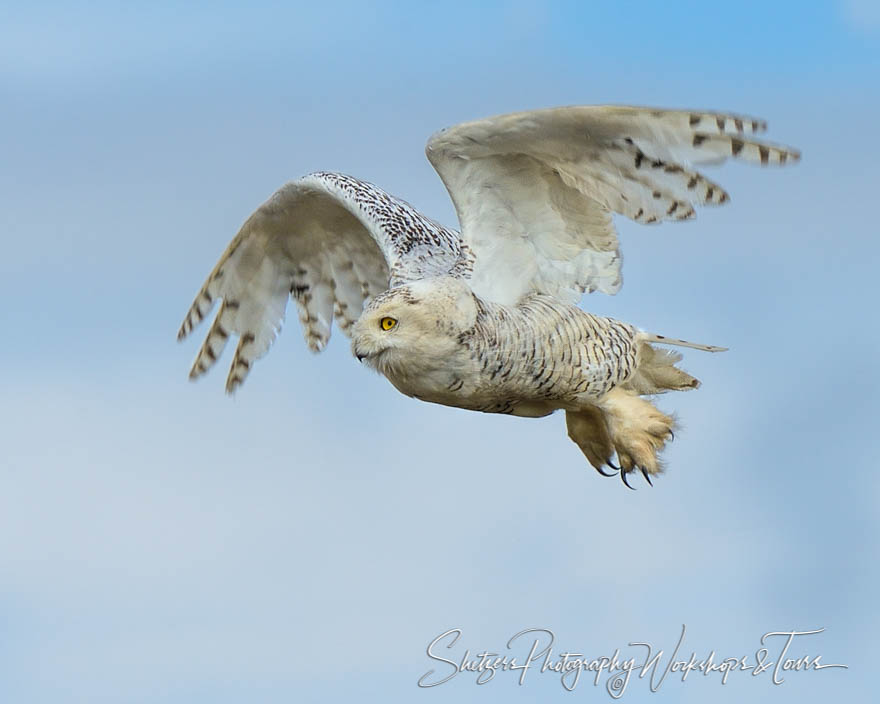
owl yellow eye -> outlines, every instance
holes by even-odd
[[[380,326],[384,331],[388,331],[394,328],[397,324],[397,320],[393,318],[389,317],[383,317],[380,321]]]

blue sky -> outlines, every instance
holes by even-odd
[[[669,681],[654,695],[643,680],[630,682],[624,701],[865,701],[876,656],[880,483],[877,473],[877,195],[880,11],[874,1],[808,3],[442,3],[192,3],[26,3],[0,6],[0,220],[6,253],[0,260],[0,362],[8,371],[0,412],[0,699],[5,702],[272,702],[333,700],[495,702],[608,696],[584,683],[571,695],[546,675],[518,686],[508,673],[481,687],[467,674],[427,691],[415,683],[432,665],[424,649],[441,632],[462,628],[462,650],[502,649],[512,634],[532,626],[553,629],[561,646],[600,655],[639,639],[670,651],[687,623],[686,650],[753,655],[765,631],[826,628],[803,648],[850,669],[792,674],[780,687],[763,677]],[[735,110],[769,119],[769,138],[804,150],[798,167],[772,172],[730,164],[713,174],[733,195],[727,208],[700,212],[695,223],[647,228],[619,221],[626,284],[615,298],[589,297],[582,306],[664,334],[730,346],[725,355],[686,354],[685,367],[705,382],[700,392],[662,398],[685,426],[666,456],[670,471],[651,488],[632,492],[595,474],[566,436],[562,416],[532,420],[480,415],[411,401],[356,363],[338,334],[320,357],[306,352],[294,319],[233,400],[224,396],[222,371],[192,385],[185,377],[199,342],[175,343],[176,328],[205,275],[245,217],[284,181],[317,169],[340,170],[375,182],[449,225],[456,222],[450,202],[422,153],[425,138],[443,125],[512,110],[607,102]]]

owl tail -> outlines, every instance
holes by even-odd
[[[651,395],[672,390],[681,391],[695,389],[700,386],[700,381],[675,365],[683,358],[679,352],[653,346],[650,342],[686,347],[713,352],[723,351],[727,348],[704,345],[643,333],[638,347],[637,366],[635,372],[621,387],[641,395]]]
[[[689,342],[680,339],[670,338],[659,335],[643,333],[643,338],[646,342],[650,342],[675,346],[691,348],[709,352],[718,352],[727,351],[728,348]]]

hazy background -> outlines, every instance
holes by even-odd
[[[624,701],[867,702],[877,661],[880,514],[877,312],[880,7],[870,0],[844,2],[296,3],[4,3],[0,8],[0,316],[4,378],[0,414],[0,701],[9,703],[374,701],[379,702],[611,701],[585,678],[571,695],[548,673],[517,686],[511,673],[479,688],[469,673],[432,690],[417,689],[430,639],[453,627],[465,632],[451,656],[503,648],[509,636],[529,626],[554,629],[559,647],[599,657],[638,639],[670,651],[687,623],[683,655],[753,656],[765,631],[827,628],[792,650],[851,668],[791,674],[777,687],[766,674],[667,680],[657,695],[632,680]],[[661,407],[678,412],[685,427],[667,453],[668,474],[635,492],[596,474],[566,436],[563,416],[529,420],[475,414],[412,401],[357,364],[338,333],[323,356],[306,352],[295,318],[234,400],[222,394],[230,351],[207,379],[190,385],[186,375],[205,328],[180,346],[174,334],[195,292],[244,218],[284,181],[317,169],[340,170],[375,182],[449,225],[456,221],[445,191],[422,154],[427,135],[454,122],[520,109],[603,102],[737,110],[769,119],[769,138],[801,147],[805,159],[795,168],[765,171],[736,164],[712,171],[733,197],[729,208],[700,211],[697,222],[648,228],[619,220],[626,284],[617,298],[590,297],[583,306],[664,334],[732,347],[723,356],[687,352],[685,367],[705,382],[699,393],[664,396]]]

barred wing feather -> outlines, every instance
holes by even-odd
[[[720,163],[730,157],[762,165],[779,165],[799,160],[798,151],[756,140],[753,135],[764,130],[767,124],[754,118],[720,113],[609,106],[580,106],[510,114],[461,124],[434,134],[425,151],[453,199],[465,240],[477,256],[471,281],[475,294],[510,305],[534,290],[574,302],[585,292],[597,290],[613,295],[621,286],[620,255],[612,212],[646,224],[694,218],[696,205],[719,205],[729,200],[727,191],[692,168],[696,165]]]
[[[238,335],[238,343],[225,387],[232,393],[244,380],[255,360],[266,353],[281,328],[289,297],[294,297],[306,342],[312,351],[321,351],[329,339],[334,318],[346,335],[361,313],[366,301],[388,288],[413,280],[441,274],[467,275],[472,259],[457,234],[422,216],[408,204],[363,181],[340,174],[320,172],[285,185],[251,215],[233,239],[197,295],[178,332],[181,341],[208,315],[218,298],[223,301],[190,371],[192,380],[206,372],[220,357],[230,336]]]

